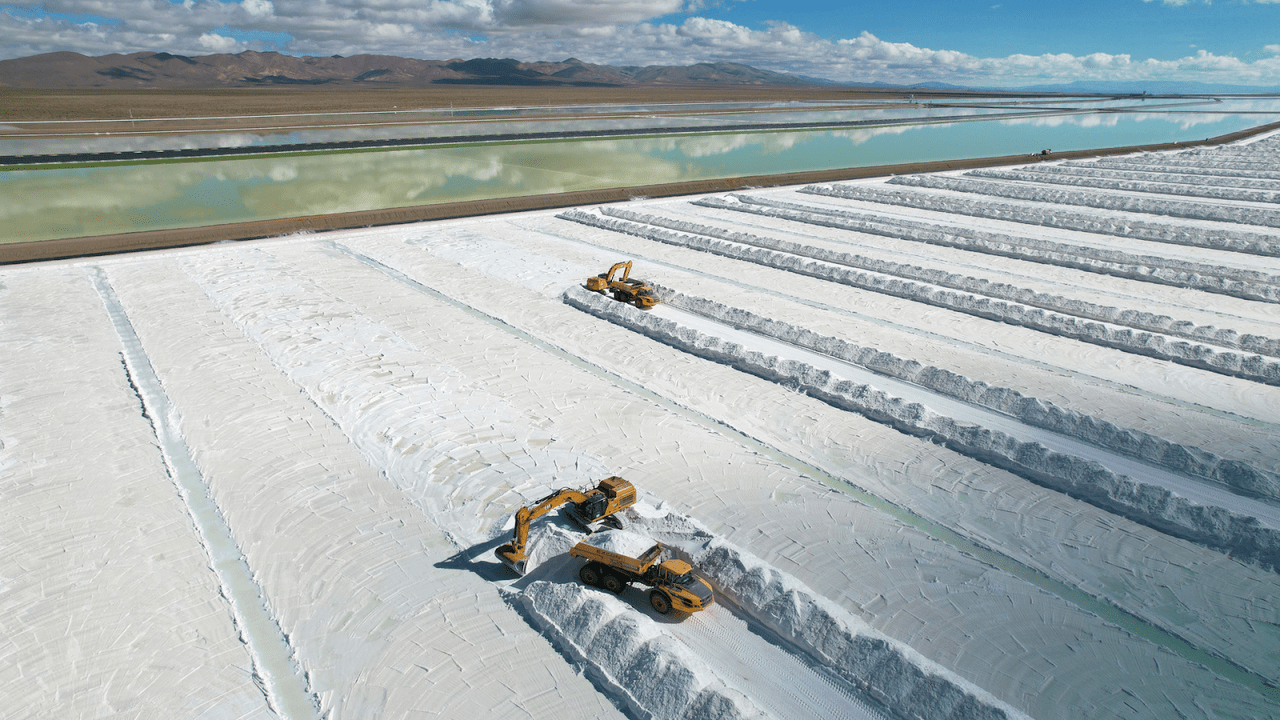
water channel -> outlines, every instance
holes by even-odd
[[[0,242],[23,242],[473,200],[709,179],[1038,152],[1047,148],[1060,151],[1203,139],[1280,120],[1280,100],[1273,98],[1188,102],[1089,101],[1030,108],[1006,104],[879,108],[856,110],[737,108],[699,115],[644,120],[643,109],[627,108],[628,118],[576,122],[616,123],[648,134],[640,137],[511,143],[483,143],[410,149],[244,157],[190,161],[28,169],[15,168],[0,172]],[[754,121],[763,118],[870,119],[878,124],[840,129],[736,132],[716,132],[716,123],[739,123],[748,109]],[[290,142],[314,142],[339,130],[289,131]],[[438,135],[458,131],[455,124],[395,128],[400,135],[431,126]],[[693,133],[663,134],[671,123],[706,126]],[[570,126],[568,120],[538,126],[538,130]],[[130,140],[164,144],[159,135]],[[938,122],[934,118],[960,115],[973,118]]]

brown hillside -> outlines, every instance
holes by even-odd
[[[381,55],[299,57],[270,52],[248,52],[189,57],[162,52],[144,52],[90,57],[71,52],[61,52],[0,61],[0,86],[19,88],[120,90],[326,86],[337,87],[425,88],[429,86],[456,84],[539,86],[730,85],[763,85],[786,86],[818,85],[816,81],[731,63],[700,64],[684,67],[663,66],[623,67],[589,64],[573,58],[558,62],[522,63],[512,59],[422,60]]]

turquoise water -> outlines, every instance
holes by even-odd
[[[457,147],[65,169],[14,170],[0,173],[0,242],[21,242],[516,196],[548,194],[569,191],[912,162],[1083,149],[1202,139],[1280,120],[1280,103],[1272,100],[1227,102],[1210,107],[1232,113],[1178,112],[1065,114],[1021,120],[983,120],[931,125],[900,125],[828,131],[735,133]]]

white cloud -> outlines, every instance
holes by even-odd
[[[213,33],[205,33],[200,36],[198,40],[200,46],[212,53],[226,53],[238,51],[240,49],[240,43],[233,38],[220,35]]]
[[[588,62],[628,65],[675,65],[726,61],[846,82],[884,82],[908,84],[929,81],[992,87],[1091,80],[1188,80],[1274,86],[1280,76],[1280,45],[1266,45],[1267,56],[1250,62],[1202,49],[1176,60],[1136,59],[1127,54],[1096,53],[1080,56],[1065,53],[984,58],[957,51],[884,40],[868,32],[834,41],[781,21],[753,29],[727,21],[693,16],[679,23],[657,23],[644,20],[693,7],[689,0],[342,0],[241,0],[232,4],[213,0],[185,0],[181,5],[162,0],[48,0],[43,7],[50,13],[99,15],[120,20],[114,24],[75,23],[42,17],[27,18],[0,11],[0,57],[16,57],[66,49],[92,55],[152,50],[188,54],[237,51],[247,46],[225,36],[223,28],[287,34],[293,38],[283,50],[302,55],[378,53],[424,58],[512,57],[523,60],[558,60],[572,55]]]
[[[543,25],[561,26],[630,24],[681,11],[683,0],[500,0],[494,3],[494,18],[499,24],[512,26]]]
[[[274,14],[274,8],[273,3],[268,0],[242,0],[241,6],[248,15],[257,18],[266,17]]]

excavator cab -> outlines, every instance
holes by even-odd
[[[574,518],[580,520],[585,517],[598,518],[606,514],[608,499],[601,493],[594,493],[589,495],[586,500],[579,504],[574,508],[580,513],[580,517]]]
[[[618,476],[612,476],[599,482],[595,490],[588,492],[586,500],[579,503],[570,503],[565,512],[589,532],[593,530],[593,525],[601,522],[606,523],[617,529],[622,529],[622,523],[615,513],[636,503],[636,490],[630,482]]]

